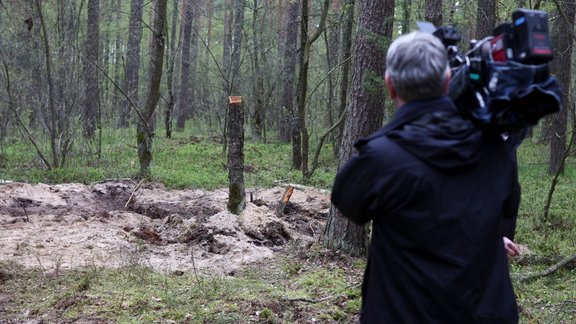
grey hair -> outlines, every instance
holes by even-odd
[[[398,37],[390,46],[387,53],[386,62],[386,74],[390,77],[392,84],[400,98],[407,102],[438,97],[445,95],[444,83],[450,72],[448,61],[447,52],[441,41],[436,37],[431,34],[417,31]]]

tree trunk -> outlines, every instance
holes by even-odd
[[[229,191],[229,195],[227,207],[230,212],[237,215],[241,213],[244,209],[246,204],[245,199],[244,168],[244,109],[242,104],[229,104],[228,109],[228,122],[227,126],[228,140],[228,169]]]
[[[279,124],[279,140],[284,143],[290,142],[290,133],[292,128],[292,124],[294,97],[294,88],[296,65],[296,54],[298,34],[298,25],[299,5],[297,1],[290,1],[288,5],[288,14],[285,20],[286,22],[284,29],[281,48],[283,49],[282,88],[282,92],[280,104],[280,111],[278,115],[280,117]]]
[[[228,138],[229,197],[228,204],[228,210],[236,215],[242,212],[245,206],[244,163],[244,154],[243,150],[244,140],[244,108],[242,104],[236,105],[229,103],[228,114],[227,134]],[[232,35],[233,35],[230,67],[232,72],[231,93],[234,96],[239,96],[239,88],[235,79],[240,75],[240,58],[242,42],[242,33],[244,21],[244,10],[245,0],[235,0],[234,11],[235,16]]]
[[[178,101],[176,129],[182,131],[184,128],[190,104],[190,55],[192,30],[193,16],[193,0],[184,0],[184,15],[182,21],[182,39],[181,62],[181,70],[180,93]]]
[[[121,54],[120,49],[122,45],[121,36],[124,32],[122,30],[122,4],[121,0],[117,0],[116,7],[116,17],[115,21],[116,35],[114,45],[114,81],[115,85],[113,88],[112,107],[121,107],[122,103],[120,90],[117,86],[121,84],[122,68],[122,58]]]
[[[368,0],[361,2],[358,33],[356,37],[354,50],[355,56],[350,94],[348,102],[348,117],[345,122],[342,144],[340,151],[339,163],[340,167],[353,156],[353,143],[361,137],[366,136],[375,131],[381,126],[384,112],[384,90],[385,54],[386,50],[381,44],[391,38],[393,29],[394,0]],[[360,226],[352,223],[333,207],[331,207],[324,234],[324,245],[330,249],[340,249],[355,255],[361,255],[367,253],[368,237],[368,225]]]
[[[404,0],[402,6],[402,27],[401,31],[403,35],[410,32],[411,21],[412,1],[410,0]]]
[[[151,164],[153,159],[152,152],[152,144],[154,135],[151,125],[154,114],[160,95],[160,87],[163,68],[164,51],[166,39],[166,24],[167,0],[157,0],[155,11],[154,21],[152,26],[153,38],[148,74],[149,86],[147,98],[137,128],[137,140],[138,154],[140,166],[140,177],[149,178],[151,174]]]
[[[83,134],[86,138],[93,139],[97,125],[97,118],[100,100],[100,94],[98,76],[99,53],[100,49],[99,43],[100,39],[99,34],[99,0],[88,0],[87,36],[85,46],[84,74],[85,82],[85,101],[83,117]]]
[[[254,139],[256,141],[260,141],[262,138],[263,130],[264,90],[264,77],[261,65],[261,51],[263,51],[261,42],[262,32],[258,25],[259,13],[259,4],[258,0],[254,0],[253,7],[253,18],[252,22],[253,40],[254,44],[253,49],[253,57],[254,75],[253,86],[254,108],[254,113],[251,119]]]
[[[434,26],[439,27],[443,25],[443,0],[425,0],[425,21],[430,22],[434,24]]]
[[[60,133],[58,127],[58,113],[55,102],[54,85],[52,73],[52,61],[50,53],[50,49],[47,30],[46,29],[46,25],[40,0],[35,1],[37,11],[40,18],[44,47],[44,55],[46,66],[46,74],[48,86],[48,104],[50,115],[49,127],[52,158],[52,163],[51,168],[60,168],[60,144],[59,137]]]
[[[326,127],[332,126],[337,118],[337,111],[335,103],[335,88],[337,81],[337,74],[331,72],[337,65],[337,61],[340,44],[339,40],[340,30],[341,32],[340,24],[334,24],[327,27],[324,32],[324,37],[326,49],[326,62],[327,84],[327,93],[326,108],[327,112],[326,123]],[[341,9],[339,0],[333,1],[331,12],[331,16],[338,16]]]
[[[121,112],[118,126],[122,128],[128,127],[129,123],[130,113],[132,108],[130,101],[135,105],[139,106],[138,84],[139,82],[140,56],[140,49],[142,34],[142,14],[143,0],[132,0],[131,5],[131,11],[127,50],[126,56],[124,92],[128,98],[124,98],[124,103],[121,107],[122,111]]]
[[[477,15],[476,33],[475,34],[476,39],[481,39],[487,36],[492,35],[495,27],[496,21],[496,0],[478,0]]]
[[[355,0],[345,0],[344,11],[344,19],[345,23],[342,35],[342,54],[340,59],[343,63],[342,70],[342,76],[339,93],[339,105],[338,114],[340,117],[346,108],[349,83],[350,69],[352,62],[351,52],[352,46],[352,35],[354,24]],[[335,140],[333,143],[334,156],[338,156],[344,126],[344,122],[338,127],[338,131],[335,136]]]
[[[173,4],[172,21],[170,37],[170,45],[168,49],[167,60],[169,67],[167,73],[167,84],[168,100],[164,114],[164,122],[166,138],[171,138],[172,132],[172,115],[174,110],[175,102],[175,97],[173,91],[174,68],[176,55],[175,48],[176,50],[176,29],[178,18],[178,0],[174,0]]]
[[[308,75],[311,47],[321,34],[325,27],[330,1],[326,0],[323,3],[322,14],[317,28],[312,34],[308,35],[308,0],[302,0],[301,38],[300,45],[298,84],[298,91],[296,99],[298,110],[294,123],[293,132],[293,167],[300,169],[306,178],[308,171],[309,135],[306,123],[306,107],[307,91]]]
[[[550,135],[550,151],[549,174],[563,173],[565,167],[563,162],[566,151],[567,136],[570,136],[567,131],[568,110],[570,109],[570,97],[572,49],[573,41],[572,34],[566,31],[569,29],[574,29],[575,16],[576,12],[576,3],[572,0],[558,1],[564,14],[559,14],[552,25],[551,40],[554,45],[554,60],[550,63],[552,73],[558,81],[563,92],[562,110],[550,117],[549,130],[547,131]]]

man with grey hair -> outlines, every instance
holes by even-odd
[[[511,146],[495,134],[484,133],[470,121],[462,117],[454,104],[446,95],[450,77],[447,55],[443,45],[435,36],[416,31],[400,37],[392,43],[387,53],[385,82],[397,110],[395,118],[380,130],[354,144],[359,153],[345,164],[336,177],[332,193],[332,202],[347,218],[360,225],[372,221],[372,237],[362,291],[361,323],[516,323],[518,319],[517,307],[508,270],[508,264],[501,229],[504,220],[513,216],[518,201],[514,187],[517,182]]]

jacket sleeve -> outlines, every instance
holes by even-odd
[[[502,231],[502,235],[514,241],[517,220],[520,202],[521,202],[521,188],[518,177],[518,165],[516,153],[517,145],[512,148],[512,173],[513,178],[512,187],[509,195],[507,199],[504,203],[503,210]]]
[[[391,166],[382,148],[374,148],[369,144],[362,147],[358,155],[347,162],[336,175],[331,197],[332,202],[345,217],[358,224],[363,224],[377,217],[382,217],[401,204],[406,190],[410,190],[410,185],[406,185],[409,180],[400,170]]]
[[[345,164],[339,171],[336,176],[332,190],[331,199],[332,203],[341,211],[343,215],[355,223],[360,224],[366,223],[370,220],[367,214],[368,205],[374,198],[370,188],[374,177],[371,173],[371,162],[366,154],[361,154],[354,157]]]

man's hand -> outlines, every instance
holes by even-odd
[[[520,250],[518,246],[512,241],[506,237],[503,237],[503,241],[506,252],[509,258],[510,257],[515,257],[520,255]]]

